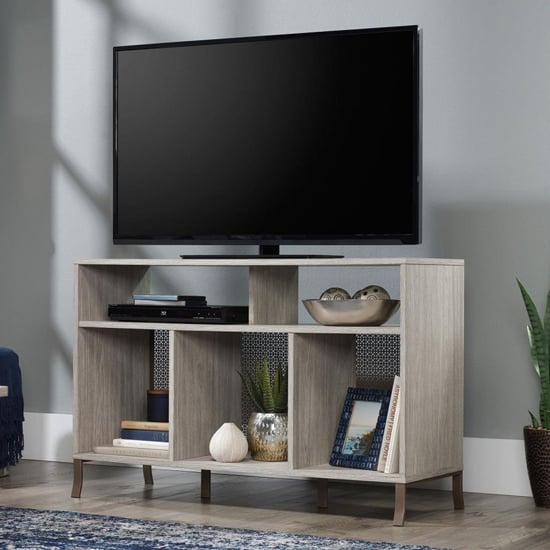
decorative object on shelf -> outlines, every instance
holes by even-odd
[[[253,412],[250,417],[248,423],[248,440],[251,451],[251,456],[254,460],[274,462],[279,461],[286,461],[288,458],[288,418],[286,413],[265,413]]]
[[[352,299],[371,300],[390,300],[390,294],[382,287],[378,285],[370,285],[366,287],[355,292]]]
[[[256,410],[251,413],[248,423],[247,437],[252,459],[262,461],[286,461],[288,456],[288,420],[287,416],[288,396],[288,378],[280,362],[275,369],[272,376],[270,376],[269,360],[265,355],[263,361],[252,373],[239,373],[245,389],[250,397]]]
[[[540,382],[539,420],[530,410],[531,426],[524,426],[524,442],[528,474],[531,488],[536,506],[550,508],[550,290],[547,295],[544,318],[543,322],[532,299],[522,283],[517,280],[530,323],[527,327],[528,339],[532,364]]]
[[[350,295],[345,289],[337,287],[332,287],[325,290],[321,295],[319,300],[341,300],[350,299],[351,297]]]
[[[169,398],[168,390],[147,390],[147,421],[152,422],[168,422]]]
[[[233,422],[226,422],[215,432],[210,440],[209,447],[209,451],[214,460],[221,462],[238,462],[243,460],[246,456],[248,452],[248,444],[246,438],[240,429]]]
[[[348,389],[334,444],[329,463],[334,466],[339,466],[362,469],[376,470],[379,456],[382,445],[390,398],[391,390],[387,389],[353,388]]]
[[[323,325],[372,326],[377,326],[387,322],[397,310],[400,304],[399,300],[386,299],[382,300],[355,299],[345,300],[327,300],[309,299],[303,301],[304,306],[313,319]]]

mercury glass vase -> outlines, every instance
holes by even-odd
[[[247,437],[252,459],[260,461],[286,461],[288,457],[288,418],[286,413],[265,413],[253,412],[250,416],[248,423]]]

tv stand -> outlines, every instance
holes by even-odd
[[[279,254],[280,249],[279,245],[259,245],[259,254],[208,254],[186,255],[180,255],[180,258],[185,259],[303,259],[326,258],[343,258],[343,255],[304,254]]]
[[[452,477],[454,508],[462,510],[463,372],[463,307],[464,261],[428,258],[365,258],[285,260],[192,260],[139,258],[83,260],[75,266],[74,439],[74,472],[72,498],[81,497],[84,462],[142,465],[145,483],[152,484],[152,466],[201,472],[201,496],[210,499],[211,473],[307,479],[316,480],[318,506],[326,509],[329,480],[395,485],[394,525],[404,524],[407,487],[414,483],[440,477]],[[333,466],[329,462],[347,388],[357,385],[357,339],[384,335],[398,338],[400,351],[398,369],[402,384],[397,471],[393,473]],[[243,423],[242,384],[237,372],[242,369],[242,337],[260,332],[282,336],[288,348],[288,461],[262,462],[248,458],[236,463],[217,462],[209,455],[209,441],[215,431],[225,422]],[[249,323],[235,325],[147,322],[119,322],[108,319],[108,304],[130,302],[132,294],[149,291],[149,270],[179,269],[182,277],[196,266],[207,272],[230,266],[247,267],[249,286]],[[328,326],[299,321],[299,278],[314,284],[316,269],[332,269],[335,282],[347,280],[349,268],[360,271],[361,281],[372,281],[372,269],[399,275],[401,305],[395,323],[378,326]],[[146,397],[153,375],[151,333],[156,330],[169,331],[169,450],[139,456],[112,446],[113,439],[119,437],[122,419],[146,419]],[[368,348],[378,360],[366,367],[366,375],[375,383],[387,383],[382,365],[389,359],[387,351]],[[259,358],[264,348],[256,342],[252,347]]]

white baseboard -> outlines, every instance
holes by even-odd
[[[531,496],[525,461],[523,440],[471,438],[465,437],[464,442],[464,491],[469,492],[523,496]],[[25,438],[24,459],[64,462],[72,462],[73,445],[72,432],[72,414],[25,413],[24,434]],[[450,478],[417,484],[422,487],[450,490]]]
[[[464,470],[463,487],[465,492],[522,496],[532,496],[527,473],[523,440],[472,438],[465,437],[463,447],[463,454]],[[446,478],[439,480],[419,483],[417,487],[451,490],[451,478]]]
[[[63,462],[72,462],[73,446],[73,438],[72,433],[73,419],[71,414],[40,413],[34,413],[26,412],[23,428],[24,434],[24,444],[23,459]]]

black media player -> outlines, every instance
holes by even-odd
[[[165,306],[155,305],[111,304],[108,307],[108,315],[111,320],[121,321],[144,322],[202,323],[223,324],[248,324],[248,306],[213,305],[209,306]]]

